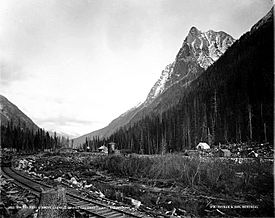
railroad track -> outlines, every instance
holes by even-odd
[[[125,211],[121,210],[118,208],[90,199],[83,197],[67,191],[66,196],[68,206],[72,208],[78,209],[85,212],[90,215],[88,216],[94,218],[96,217],[101,218],[112,218],[129,217],[133,218],[142,217],[142,216]],[[2,167],[2,170],[7,177],[13,179],[16,184],[26,189],[28,189],[37,196],[39,196],[42,190],[42,189],[53,188],[52,186],[42,183],[19,173],[13,169],[9,167]]]

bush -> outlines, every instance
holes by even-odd
[[[110,173],[119,176],[153,179],[173,180],[191,188],[202,187],[218,193],[230,194],[230,195],[234,194],[237,190],[243,192],[266,193],[271,191],[273,187],[272,162],[264,162],[249,160],[240,163],[230,159],[190,157],[186,157],[175,154],[168,154],[161,156],[135,156],[131,157],[117,156],[108,156],[96,158],[91,161],[91,165],[102,170],[106,170]],[[238,176],[236,172],[240,172],[242,176]]]

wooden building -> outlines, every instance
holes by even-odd
[[[230,157],[231,155],[231,154],[230,150],[226,149],[220,149],[216,152],[216,156],[221,157]]]
[[[115,147],[116,143],[112,142],[108,143],[108,154],[114,154],[115,152]]]
[[[98,151],[102,153],[106,153],[107,155],[108,151],[108,148],[104,145],[102,145],[102,146],[98,148]]]

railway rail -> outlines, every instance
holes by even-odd
[[[66,196],[68,206],[72,208],[78,209],[90,215],[88,216],[94,218],[96,217],[101,218],[115,218],[126,217],[137,218],[142,216],[128,212],[112,206],[90,199],[83,197],[67,191]],[[42,190],[42,189],[53,188],[52,186],[42,183],[19,173],[10,167],[2,167],[3,174],[9,178],[13,179],[16,184],[26,189],[28,189],[37,196],[39,196]]]

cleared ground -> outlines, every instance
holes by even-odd
[[[22,160],[20,168],[50,183],[66,182],[70,186],[80,190],[87,196],[110,199],[122,202],[145,211],[154,216],[193,216],[223,216],[272,217],[274,209],[273,198],[273,160],[252,158],[246,159],[237,158],[233,159],[221,158],[193,158],[170,154],[162,156],[133,156],[128,157],[118,156],[99,156],[77,153],[60,155],[51,154],[21,158],[27,161],[23,167]]]

